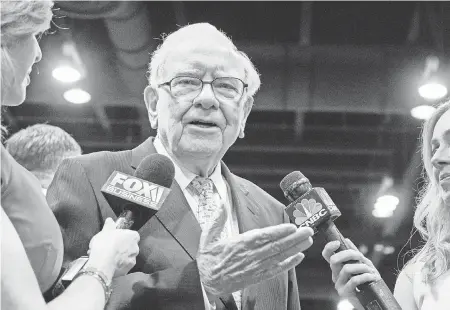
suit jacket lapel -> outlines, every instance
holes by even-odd
[[[253,229],[260,228],[259,223],[261,222],[259,221],[260,213],[258,207],[252,199],[248,196],[249,192],[244,185],[238,182],[237,177],[232,174],[229,170],[227,166],[222,162],[222,173],[230,187],[231,196],[232,200],[233,208],[236,212],[238,222],[239,230],[239,234]]]
[[[238,178],[231,173],[224,163],[222,163],[222,172],[230,187],[233,205],[233,207],[236,211],[240,233],[259,228],[261,228],[261,223],[266,222],[261,219],[262,215],[255,201],[249,196],[249,192],[243,184],[239,182]],[[242,291],[242,310],[246,310],[248,305],[254,304],[255,293],[260,291],[263,292],[267,291],[265,282],[262,282]]]
[[[180,245],[189,255],[193,259],[195,259],[198,249],[198,245],[201,233],[201,229],[192,211],[177,182],[172,182],[171,191],[159,211],[155,215],[158,220],[169,232]],[[143,143],[132,150],[132,161],[131,166],[135,169],[143,159],[148,155],[157,153],[153,143],[154,138],[150,137]],[[142,229],[147,225],[144,225]]]
[[[142,160],[148,155],[157,153],[155,148],[154,147],[153,143],[154,137],[149,137],[149,138],[135,148],[131,150],[131,168],[136,169]]]
[[[182,191],[177,182],[173,182],[171,189],[172,191],[169,195],[159,211],[157,212],[156,216],[161,223],[179,243],[184,250],[189,254],[192,259],[195,259],[198,249],[199,241],[201,233],[201,229]]]

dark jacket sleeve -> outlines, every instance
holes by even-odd
[[[288,299],[287,303],[288,307],[288,310],[301,310],[300,303],[298,286],[295,268],[294,268],[288,271]],[[284,223],[289,223],[289,217],[283,209]]]
[[[99,203],[94,189],[86,173],[84,166],[75,159],[71,158],[62,162],[47,193],[47,199],[60,225],[64,240],[65,256],[66,264],[81,256],[86,255],[91,238],[100,231],[103,225],[102,207]],[[203,296],[196,262],[192,261],[186,265],[159,271],[151,274],[147,274],[139,272],[133,273],[114,279],[113,284],[113,292],[106,309],[126,309],[179,310],[204,309]],[[114,215],[113,211],[109,210],[110,215]]]

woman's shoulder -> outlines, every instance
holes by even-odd
[[[421,272],[424,264],[420,262],[413,262],[415,263],[410,263],[405,266],[398,275],[394,290],[394,295],[398,302],[399,302],[403,309],[420,309],[420,306],[422,303],[426,288],[423,283],[422,278],[422,274]]]

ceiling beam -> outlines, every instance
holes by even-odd
[[[444,18],[443,13],[443,7],[440,3],[432,2],[424,2],[423,4],[424,6],[425,16],[429,26],[430,31],[429,32],[430,36],[432,39],[435,48],[438,52],[443,53],[444,51],[444,41],[443,22]]]
[[[313,2],[309,1],[305,1],[301,3],[300,26],[299,45],[302,47],[311,45],[312,15],[313,11],[312,6],[313,8]]]
[[[343,168],[339,169],[331,169],[328,167],[324,167],[324,169],[318,168],[305,168],[307,167],[301,169],[303,174],[308,177],[314,176],[315,177],[328,177],[338,179],[358,178],[365,179],[380,179],[385,176],[385,172],[381,171],[380,169],[376,170],[375,169],[371,170],[363,170],[347,169]],[[251,167],[247,166],[243,166],[231,164],[227,164],[232,171],[239,171],[239,175],[261,175],[268,176],[266,175],[284,176],[292,172],[294,168],[286,167],[272,167],[252,165]]]
[[[106,113],[105,108],[103,105],[96,103],[98,104],[94,104],[93,109],[96,117],[102,128],[109,134],[112,132],[112,126],[110,121],[109,118]]]
[[[327,147],[317,146],[302,146],[280,145],[250,145],[235,145],[230,148],[230,152],[247,152],[262,153],[266,154],[270,153],[275,154],[294,154],[292,155],[300,154],[317,155],[330,154],[337,155],[360,156],[358,155],[383,156],[389,157],[394,154],[393,150],[384,148],[369,148],[361,149],[361,148],[337,147],[325,146]]]
[[[414,10],[412,15],[409,29],[407,37],[407,42],[408,44],[412,44],[416,43],[418,38],[419,38],[420,33],[420,29],[421,11],[421,3],[417,1],[414,5]]]
[[[171,2],[175,15],[176,24],[179,26],[184,26],[188,24],[188,21],[186,15],[186,10],[185,5],[183,1],[173,1]]]

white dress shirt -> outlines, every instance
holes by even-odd
[[[214,169],[211,175],[208,176],[214,184],[214,198],[218,206],[222,204],[225,206],[227,213],[227,220],[225,226],[228,236],[238,235],[239,231],[235,209],[232,208],[231,191],[226,181],[221,174],[221,166],[219,162]],[[175,170],[175,174],[174,178],[180,187],[192,211],[197,219],[198,221],[198,206],[199,204],[197,196],[192,194],[189,188],[190,183],[198,176],[185,168],[184,168],[180,162],[169,154],[158,136],[156,136],[153,143],[157,153],[169,157],[173,163]],[[213,310],[216,308],[215,303],[210,303],[202,284],[202,289],[204,297],[206,310]],[[241,292],[235,292],[232,296],[239,295],[240,299]]]

